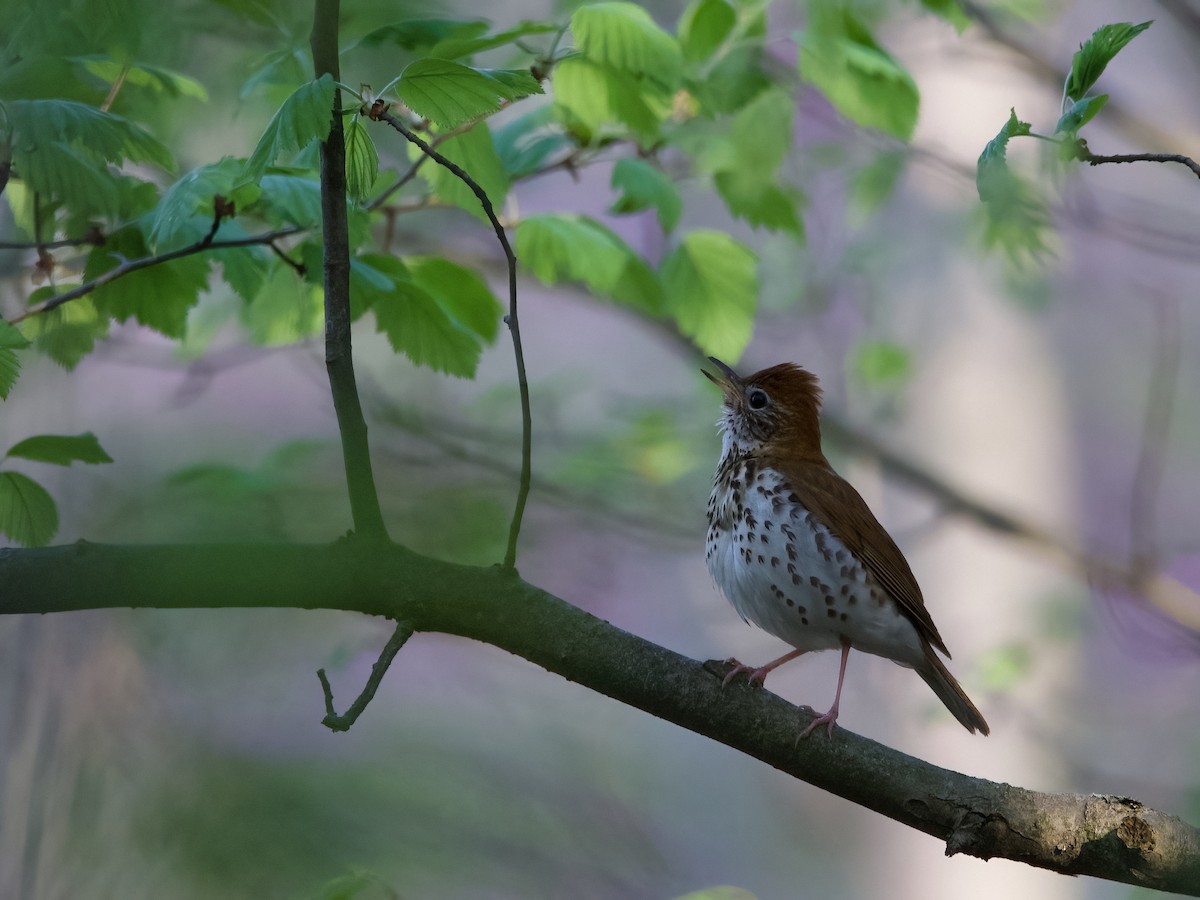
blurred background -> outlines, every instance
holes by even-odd
[[[1102,76],[1110,104],[1087,131],[1093,152],[1200,152],[1195,85],[1200,76],[1200,3],[1014,1],[963,5],[972,21],[962,33],[912,4],[878,4],[879,38],[916,79],[922,108],[911,147],[849,125],[815,90],[798,88],[795,146],[783,176],[807,195],[805,242],[735,223],[701,179],[684,179],[683,227],[728,229],[759,252],[761,292],[754,336],[738,370],[796,360],[823,379],[831,460],[862,492],[906,552],[953,657],[951,667],[993,726],[990,738],[968,736],[916,677],[868,655],[852,656],[839,724],[944,767],[1037,790],[1117,793],[1200,823],[1200,608],[1200,465],[1200,320],[1197,311],[1200,182],[1182,165],[1110,165],[1045,173],[1034,141],[1013,141],[1009,160],[1044,184],[1050,215],[1042,257],[1017,260],[984,249],[973,163],[1010,112],[1052,131],[1072,53],[1102,23],[1156,19]],[[729,885],[710,897],[1135,898],[1151,892],[994,861],[944,857],[942,844],[485,645],[420,633],[401,651],[371,707],[347,735],[325,731],[317,667],[328,669],[340,709],[357,694],[391,628],[354,615],[295,611],[106,611],[0,620],[0,898],[673,897]],[[745,626],[711,584],[703,563],[704,508],[717,455],[718,392],[700,376],[697,352],[673,333],[572,287],[523,279],[520,312],[534,408],[535,480],[518,560],[521,576],[625,629],[693,657],[767,661],[784,651],[779,641]],[[219,314],[236,301],[220,286],[196,308],[184,348],[135,325],[118,326],[73,373],[28,354],[19,387],[0,410],[0,444],[38,433],[95,432],[115,464],[36,473],[58,501],[62,523],[57,541],[332,540],[350,527],[320,340],[257,347]],[[365,323],[354,335],[384,510],[394,539],[443,558],[488,565],[502,556],[519,463],[519,420],[511,347],[502,333],[471,382],[412,367]],[[306,41],[308,10],[280,11],[280,28],[237,28],[216,4],[163,5],[156,59],[205,83],[209,102],[182,98],[161,131],[189,167],[250,151],[279,97],[240,93],[247,59]],[[598,216],[654,264],[667,249],[653,212],[611,216],[611,159],[574,173],[558,171],[515,185],[507,216],[574,210]],[[464,212],[434,209],[396,217],[392,246],[400,252],[438,252],[483,268],[502,295],[504,272],[490,232]],[[771,691],[823,710],[834,694],[837,656],[809,656],[772,675]],[[471,4],[418,7],[346,2],[346,35],[413,14],[476,16]],[[804,4],[777,2],[770,11],[771,53],[793,66]],[[0,303],[16,309],[31,290],[32,254],[0,253]],[[484,13],[500,27],[571,10],[534,2],[492,2]],[[1154,575],[1141,592],[1115,588],[1105,570],[1136,560]],[[657,21],[673,27],[683,3],[648,4]],[[404,165],[405,148],[382,137],[384,164]],[[1021,523],[1020,533],[992,527],[1000,515]],[[346,67],[346,82],[379,80]]]

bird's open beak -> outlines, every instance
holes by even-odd
[[[740,393],[742,380],[733,369],[714,357],[709,357],[709,361],[720,370],[721,375],[715,375],[706,369],[702,369],[702,373],[715,384],[719,386],[728,397]]]

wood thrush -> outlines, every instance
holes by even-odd
[[[837,718],[848,655],[851,648],[885,657],[918,673],[961,724],[972,732],[990,733],[985,720],[935,652],[950,655],[924,604],[921,591],[905,558],[856,490],[835,472],[822,453],[819,420],[820,390],[816,376],[791,363],[781,364],[742,378],[720,360],[709,358],[722,374],[703,373],[724,391],[723,446],[708,507],[706,561],[712,577],[743,619],[786,641],[796,649],[758,668],[736,662],[724,681],[747,672],[751,683],[762,684],[770,671],[808,651],[841,648],[841,665],[833,706],[803,729],[802,738],[824,723],[830,735]]]

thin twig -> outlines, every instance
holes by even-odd
[[[122,68],[118,76],[114,81],[105,99],[100,108],[101,112],[109,112],[116,98],[126,81],[130,70],[130,66],[127,62]]]
[[[343,732],[349,730],[373,698],[384,676],[398,652],[414,632],[413,626],[407,622],[398,622],[395,630],[372,667],[371,673],[364,687],[357,698],[343,714],[339,714],[334,710],[332,689],[324,669],[319,669],[317,674],[323,689],[326,713],[321,723],[334,732]]]
[[[509,310],[503,321],[508,325],[513,342],[522,412],[522,460],[519,490],[510,526],[506,552],[503,565],[507,569],[515,568],[516,548],[531,481],[531,436],[532,426],[528,387],[517,312],[517,288],[516,257],[505,232],[485,191],[467,172],[444,156],[405,125],[403,121],[386,111],[380,103],[371,110],[370,117],[390,125],[429,157],[460,179],[477,197],[503,248],[508,268]]]
[[[1182,154],[1156,153],[1143,153],[1112,155],[1097,155],[1083,148],[1079,158],[1092,166],[1108,163],[1157,162],[1163,163],[1172,162],[1187,166],[1193,173],[1200,177],[1200,163]]]
[[[67,292],[53,297],[7,321],[16,324],[33,316],[42,314],[91,293],[102,286],[139,270],[194,254],[214,247],[214,238],[222,218],[220,209],[216,209],[210,231],[197,242],[170,252],[124,261],[91,281],[86,282]],[[241,246],[247,243],[263,243],[262,239],[256,240],[239,239],[216,246]]]

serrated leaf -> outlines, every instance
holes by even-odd
[[[414,112],[445,128],[451,128],[498,110],[502,100],[514,100],[542,92],[542,87],[527,71],[478,69],[448,60],[424,58],[405,66],[396,88],[398,95]]]
[[[25,475],[15,472],[0,472],[0,534],[4,534],[14,543],[29,547],[47,545],[58,531],[58,516],[55,503],[47,491],[39,484]]]
[[[737,20],[737,13],[728,0],[692,0],[681,15],[677,30],[679,43],[684,57],[693,62],[707,61],[732,32]]]
[[[661,313],[662,303],[661,289],[652,271],[641,258],[613,232],[591,218],[576,214],[545,214],[527,218],[518,225],[516,237],[516,253],[521,264],[543,283],[551,285],[564,281],[580,281],[597,295],[635,306],[653,314]]]
[[[1135,37],[1151,26],[1152,20],[1137,24],[1127,23],[1108,24],[1098,28],[1088,40],[1082,44],[1073,57],[1071,71],[1065,87],[1065,95],[1072,100],[1081,100],[1100,77],[1109,62]]]
[[[442,42],[455,39],[466,40],[476,38],[486,33],[490,23],[485,19],[461,20],[430,18],[416,18],[382,26],[368,32],[354,46],[373,47],[392,44],[408,51],[426,51]]]
[[[501,210],[510,187],[510,181],[493,143],[490,131],[486,123],[481,123],[444,143],[438,148],[441,154],[467,172],[484,191],[496,212]],[[462,208],[483,221],[487,221],[479,200],[466,184],[454,174],[440,165],[428,164],[423,172],[430,182],[436,195],[445,202]],[[414,154],[421,152],[413,147]]]
[[[38,151],[27,156],[14,152],[14,167],[22,180],[34,191],[45,197],[67,204],[83,214],[115,218],[118,210],[119,200],[117,188],[105,163],[96,159],[86,151],[63,143],[41,145]]]
[[[799,65],[802,77],[820,90],[839,112],[858,124],[880,130],[906,141],[910,139],[917,120],[919,92],[909,73],[876,42],[868,29],[850,10],[820,3],[811,10],[811,19],[800,46]]]
[[[1013,137],[1030,135],[1031,125],[1018,119],[1014,109],[1010,109],[1010,117],[995,137],[987,143],[977,162],[976,182],[980,199],[985,202],[1005,198],[1010,186],[1010,180],[1014,177],[1008,168],[1006,155],[1008,142]]]
[[[756,228],[762,227],[774,231],[787,231],[799,238],[804,234],[803,223],[798,210],[804,199],[795,189],[788,189],[769,182],[765,182],[749,173],[732,170],[717,173],[714,178],[714,185],[731,213]]]
[[[75,101],[54,99],[8,101],[1,105],[12,137],[14,161],[25,161],[46,147],[58,144],[75,149],[108,163],[119,164],[125,161],[148,162],[169,170],[173,165],[169,149],[141,127],[121,117]]]
[[[413,283],[431,296],[451,319],[489,343],[493,342],[497,335],[503,307],[484,280],[477,272],[440,257],[408,257],[404,260]]]
[[[635,4],[623,2],[601,2],[580,6],[571,17],[571,28],[576,44],[588,58],[617,70],[656,81],[668,90],[674,90],[679,85],[682,57],[679,46],[673,37],[657,25],[645,9]]]
[[[661,274],[667,311],[676,321],[681,331],[696,341],[705,354],[735,359],[741,355],[752,334],[757,292],[756,256],[751,250],[724,233],[713,231],[697,231],[687,234],[662,263]]]
[[[620,126],[625,125],[643,145],[652,143],[657,137],[661,123],[669,113],[671,107],[652,92],[648,93],[634,78],[627,73],[604,66],[586,58],[576,56],[562,60],[555,68],[553,85],[555,107],[569,128],[577,132],[584,143],[597,143],[609,134],[618,135],[625,131]]]
[[[432,46],[429,51],[429,56],[445,59],[460,59],[510,44],[530,35],[554,33],[559,30],[559,26],[551,22],[523,21],[516,26],[494,34],[485,34],[473,37],[450,35]]]
[[[294,154],[312,142],[326,139],[331,131],[335,85],[331,75],[325,74],[319,79],[307,83],[296,89],[284,102],[269,123],[245,166],[244,177],[257,182],[267,170],[280,156]]]
[[[103,449],[93,433],[88,432],[75,436],[58,435],[39,435],[24,439],[9,449],[6,456],[65,466],[77,461],[89,464],[112,463],[112,459]]]
[[[7,399],[19,375],[20,367],[20,361],[16,351],[30,346],[30,342],[16,328],[6,321],[0,318],[0,399]]]
[[[627,213],[652,208],[656,210],[659,222],[664,231],[672,231],[677,224],[682,211],[682,202],[674,182],[658,168],[641,159],[626,158],[618,161],[614,166],[611,179],[612,188],[621,192],[609,211],[616,213]]]
[[[1108,94],[1103,94],[1083,98],[1075,102],[1060,118],[1055,128],[1055,132],[1059,134],[1076,135],[1079,129],[1094,117],[1106,104],[1109,98]]]
[[[362,281],[359,287],[375,316],[378,330],[386,336],[393,349],[404,354],[417,364],[460,377],[473,377],[482,351],[481,339],[446,313],[436,298],[414,280],[406,266],[396,258],[375,254],[366,254],[360,260],[391,280],[393,287],[387,291],[375,291]]]
[[[91,296],[97,310],[122,322],[134,317],[140,323],[172,338],[181,338],[184,334],[188,309],[197,301],[200,291],[207,287],[210,260],[203,254],[194,254],[137,270],[115,280],[98,286]],[[134,260],[150,255],[142,234],[136,227],[128,227],[108,237],[104,245],[96,248],[89,254],[84,273],[85,279],[91,280],[118,266],[121,259]]]
[[[262,86],[293,85],[304,80],[307,74],[306,63],[306,51],[299,48],[290,48],[270,53],[259,61],[250,76],[242,86],[239,96],[244,100]]]
[[[355,117],[350,120],[345,134],[347,194],[354,200],[361,203],[369,197],[379,173],[379,157],[372,137],[359,118]]]

